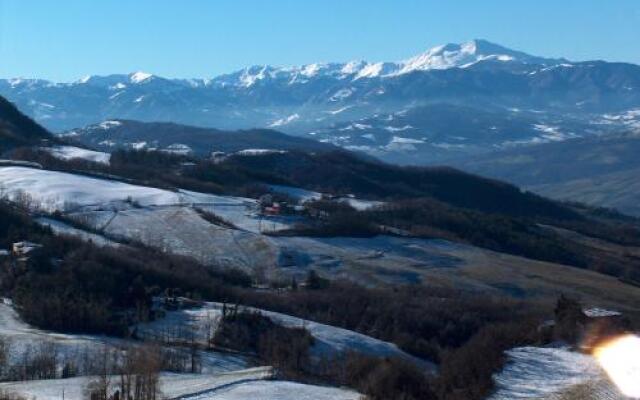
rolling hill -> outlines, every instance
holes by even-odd
[[[5,99],[0,96],[0,154],[7,150],[20,145],[31,145],[40,143],[44,140],[53,139],[48,131],[20,112],[15,106]]]
[[[292,136],[268,129],[254,129],[238,131],[226,131],[210,128],[204,128],[161,122],[154,123],[125,120],[110,120],[83,128],[74,129],[61,135],[61,137],[78,142],[86,146],[110,152],[119,149],[154,149],[177,153],[191,154],[202,157],[207,157],[213,152],[221,152],[228,153],[251,149],[286,150],[297,150],[310,152],[336,150],[335,146],[310,139]]]
[[[582,202],[596,206],[612,208],[634,215],[639,216],[640,189],[637,184],[640,167],[640,159],[636,156],[640,150],[640,136],[637,131],[631,131],[626,133],[576,139],[558,143],[553,143],[492,153],[472,160],[456,160],[455,164],[466,170],[514,183],[548,197],[563,200]]]

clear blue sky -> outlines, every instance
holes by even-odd
[[[600,59],[640,63],[640,0],[436,0],[106,0],[0,0],[0,77],[36,77],[62,81],[72,81],[89,74],[123,73],[141,70],[169,77],[208,77],[256,64],[293,65],[322,61],[345,61],[355,59],[375,61],[404,59],[438,44],[482,38],[516,49],[543,56],[563,56],[573,60]]]

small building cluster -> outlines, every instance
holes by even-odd
[[[13,243],[12,248],[12,252],[13,256],[18,257],[22,257],[27,256],[39,249],[42,248],[42,245],[35,243],[26,241],[19,242]]]
[[[267,216],[290,215],[303,215],[306,211],[306,207],[296,204],[291,204],[285,201],[277,201],[272,193],[268,193],[261,196],[258,201],[260,209],[261,214]]]
[[[21,264],[25,264],[35,253],[43,247],[42,245],[33,242],[25,241],[12,243],[11,250],[0,250],[0,260],[5,259],[9,259],[13,261],[15,267],[16,263]]]

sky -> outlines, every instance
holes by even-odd
[[[319,62],[360,60],[377,61],[395,61],[405,59],[442,43],[457,43],[480,38],[535,55],[566,58],[577,61],[595,59],[640,63],[640,0],[460,0],[454,1],[398,0],[0,0],[0,78],[26,77],[47,79],[60,82],[74,81],[84,76],[144,71],[167,77],[208,78],[252,65],[288,66]]]

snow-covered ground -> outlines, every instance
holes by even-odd
[[[79,365],[85,354],[95,354],[106,347],[112,348],[139,344],[139,342],[104,336],[72,334],[65,334],[41,330],[30,326],[21,320],[11,305],[6,301],[0,304],[0,337],[8,342],[8,352],[9,364],[19,362],[22,358],[26,351],[32,351],[46,345],[49,351],[55,351],[59,359],[74,359]],[[201,351],[199,355],[202,363],[202,371],[208,373],[224,373],[243,369],[247,367],[247,360],[243,357],[231,354]]]
[[[217,389],[227,388],[235,385],[242,385],[250,382],[268,379],[273,375],[270,367],[260,367],[229,372],[223,372],[212,374],[183,374],[165,373],[161,374],[160,380],[162,395],[169,399],[184,398],[212,393]],[[39,400],[60,400],[64,391],[64,399],[75,400],[84,399],[83,392],[87,385],[91,381],[92,377],[78,377],[74,378],[0,383],[0,390]],[[117,386],[117,378],[114,376],[112,384]]]
[[[543,400],[632,400],[628,397],[622,395],[616,387],[605,377],[597,380],[593,380],[579,385],[573,386],[560,392],[548,396]]]
[[[38,346],[42,344],[52,344],[61,355],[68,354],[73,354],[77,352],[82,351],[86,348],[94,348],[96,351],[105,345],[114,345],[119,344],[119,340],[104,337],[81,335],[73,335],[56,333],[44,331],[31,327],[20,319],[18,315],[11,305],[6,300],[0,304],[0,338],[9,341],[9,358],[10,362],[18,360],[26,348],[30,346]]]
[[[270,367],[261,367],[227,373],[207,375],[175,374],[163,373],[160,378],[162,396],[167,399],[212,400],[351,400],[357,400],[361,398],[359,394],[350,390],[335,388],[301,384],[287,381],[276,381],[268,380],[272,374]],[[0,383],[0,390],[21,395],[27,398],[34,398],[38,400],[59,400],[63,398],[70,400],[81,400],[85,398],[84,391],[91,378],[87,377],[76,378],[4,383]],[[117,378],[114,378],[113,384],[117,384]]]
[[[317,386],[285,381],[255,381],[242,384],[234,385],[193,396],[184,396],[183,399],[204,400],[316,400],[358,400],[363,398],[359,393],[349,390],[336,388]]]
[[[48,211],[125,210],[138,206],[146,207],[193,206],[215,214],[244,230],[256,233],[287,228],[299,221],[295,218],[281,217],[261,218],[257,213],[257,202],[253,199],[200,193],[184,190],[172,191],[136,185],[110,180],[94,178],[80,175],[22,167],[0,167],[0,186],[6,195],[14,199],[21,193],[25,193],[42,208]]]
[[[63,222],[49,218],[42,217],[35,219],[37,223],[43,226],[49,227],[55,234],[76,237],[85,241],[90,241],[99,246],[103,247],[105,246],[116,247],[120,246],[120,243],[107,239],[103,236],[73,227]]]
[[[134,203],[140,206],[162,206],[208,204],[212,205],[217,204],[229,206],[239,206],[254,204],[255,200],[244,198],[214,195],[183,190],[174,191],[142,186],[111,180],[95,178],[81,175],[24,167],[0,167],[0,185],[8,196],[15,198],[18,192],[26,193],[35,201],[39,202],[48,210],[59,210],[64,211],[70,203],[82,207],[98,207],[110,210],[109,205],[122,205],[122,203]]]
[[[339,200],[345,202],[355,209],[359,211],[364,211],[376,207],[386,204],[380,201],[365,200],[354,198],[342,198]]]
[[[71,213],[69,217],[79,220],[99,230],[109,237],[137,241],[170,253],[192,257],[206,265],[237,267],[252,270],[259,265],[274,266],[278,251],[268,237],[251,232],[224,227],[210,223],[204,219],[192,207],[180,206],[167,206],[165,207],[148,207],[114,211]],[[234,220],[233,218],[228,218],[229,214],[221,213],[222,218]],[[237,213],[241,213],[244,207],[229,206],[238,209]],[[213,207],[217,212],[218,206]]]
[[[303,319],[279,313],[248,308],[246,310],[258,311],[263,315],[270,318],[275,322],[287,327],[304,327],[315,339],[315,343],[312,349],[312,355],[319,357],[332,357],[354,351],[373,356],[391,356],[400,357],[414,362],[426,370],[433,371],[434,365],[426,361],[414,357],[401,350],[394,344],[376,339],[356,332]],[[167,312],[166,317],[149,323],[139,325],[137,333],[141,336],[157,340],[190,340],[194,337],[205,344],[211,337],[213,331],[221,320],[223,304],[217,303],[206,303],[201,307]]]
[[[63,160],[68,160],[79,159],[107,165],[109,164],[111,156],[109,153],[99,152],[72,146],[57,146],[53,147],[45,147],[41,149],[51,154],[54,157]]]
[[[338,275],[347,270],[360,271],[364,274],[375,273],[378,278],[390,282],[412,283],[419,282],[421,273],[429,270],[454,268],[462,264],[463,260],[456,255],[468,250],[468,246],[440,240],[405,238],[380,235],[372,238],[350,238],[346,237],[326,238],[296,237],[277,237],[271,238],[280,249],[279,268],[290,268],[297,270],[315,269],[331,275]]]
[[[143,206],[154,205],[180,204],[192,200],[189,194],[133,185],[116,181],[93,178],[80,175],[22,167],[5,167],[0,169],[0,185],[4,187],[10,198],[15,198],[18,193],[26,193],[36,202],[40,203],[45,210],[64,210],[72,205],[87,206],[106,206],[117,203],[123,203],[128,199]]]
[[[571,351],[566,348],[544,347],[522,347],[507,351],[508,362],[502,371],[494,376],[497,388],[495,393],[487,400],[539,399],[557,396],[575,386],[599,381],[606,382],[605,374],[592,356]],[[606,397],[601,400],[610,399]]]

